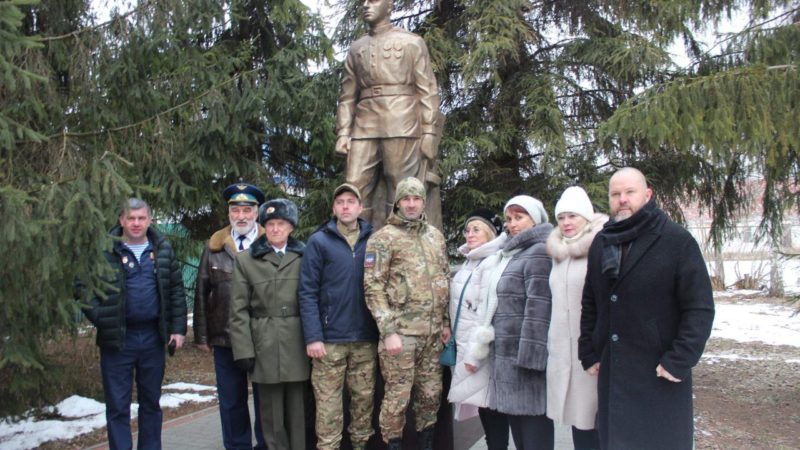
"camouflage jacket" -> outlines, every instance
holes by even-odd
[[[449,326],[447,307],[448,299],[449,268],[444,237],[440,231],[424,221],[412,221],[406,220],[393,213],[387,220],[388,224],[372,235],[367,244],[364,266],[364,283],[366,303],[377,323],[381,338],[396,333],[409,336],[426,336],[440,334],[443,326]]]

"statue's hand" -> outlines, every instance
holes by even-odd
[[[337,155],[342,156],[347,156],[350,149],[350,143],[351,137],[344,135],[343,136],[339,136],[336,142],[335,151]]]
[[[423,134],[421,140],[420,148],[422,153],[425,158],[431,161],[435,160],[437,155],[437,150],[434,144],[435,136],[431,134]]]

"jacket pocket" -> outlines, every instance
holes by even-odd
[[[389,300],[391,305],[396,306],[404,306],[407,302],[409,291],[408,283],[405,275],[401,273],[398,275],[397,282],[393,288],[390,288],[389,292],[387,292]]]
[[[250,325],[251,333],[251,337],[253,341],[253,347],[256,357],[263,353],[268,343],[267,328],[272,324],[269,324],[270,318],[266,317],[260,318],[251,318]]]
[[[658,327],[657,319],[652,319],[645,322],[644,330],[647,340],[652,348],[656,350],[661,354],[665,353]]]
[[[209,278],[211,282],[212,286],[216,286],[224,282],[230,282],[233,276],[232,267],[229,267],[213,265],[210,269],[209,274]]]

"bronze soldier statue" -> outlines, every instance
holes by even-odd
[[[346,59],[336,119],[336,153],[347,157],[346,182],[356,186],[362,194],[364,210],[361,216],[377,228],[381,227],[392,209],[396,185],[403,179],[412,176],[424,181],[429,194],[427,205],[435,207],[428,209],[428,220],[433,225],[441,229],[441,209],[438,197],[437,148],[443,124],[443,116],[439,111],[439,96],[426,45],[420,36],[391,25],[389,19],[393,5],[391,0],[364,0],[362,10],[370,32],[352,44]]]

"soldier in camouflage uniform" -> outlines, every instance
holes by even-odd
[[[314,360],[311,379],[316,402],[316,420],[317,448],[321,450],[338,450],[341,444],[343,423],[342,396],[345,380],[349,388],[351,421],[348,429],[354,449],[363,449],[373,432],[371,424],[376,371],[378,334],[376,324],[365,304],[363,286],[363,263],[367,241],[372,231],[372,226],[358,217],[362,210],[360,191],[355,186],[344,184],[335,189],[333,197],[333,218],[317,229],[310,237],[302,261],[298,294],[307,355]]]
[[[377,323],[381,339],[378,348],[381,372],[385,380],[385,393],[380,414],[380,425],[383,439],[388,442],[390,449],[400,449],[406,409],[410,401],[412,386],[416,393],[413,403],[416,420],[415,428],[420,434],[420,447],[427,450],[433,448],[433,431],[442,391],[442,373],[438,358],[444,343],[450,337],[449,320],[447,314],[449,270],[444,238],[441,232],[426,222],[424,212],[426,194],[424,185],[417,178],[409,177],[399,183],[396,190],[394,211],[387,220],[386,225],[369,239],[364,262],[365,272],[364,286],[367,305]]]

